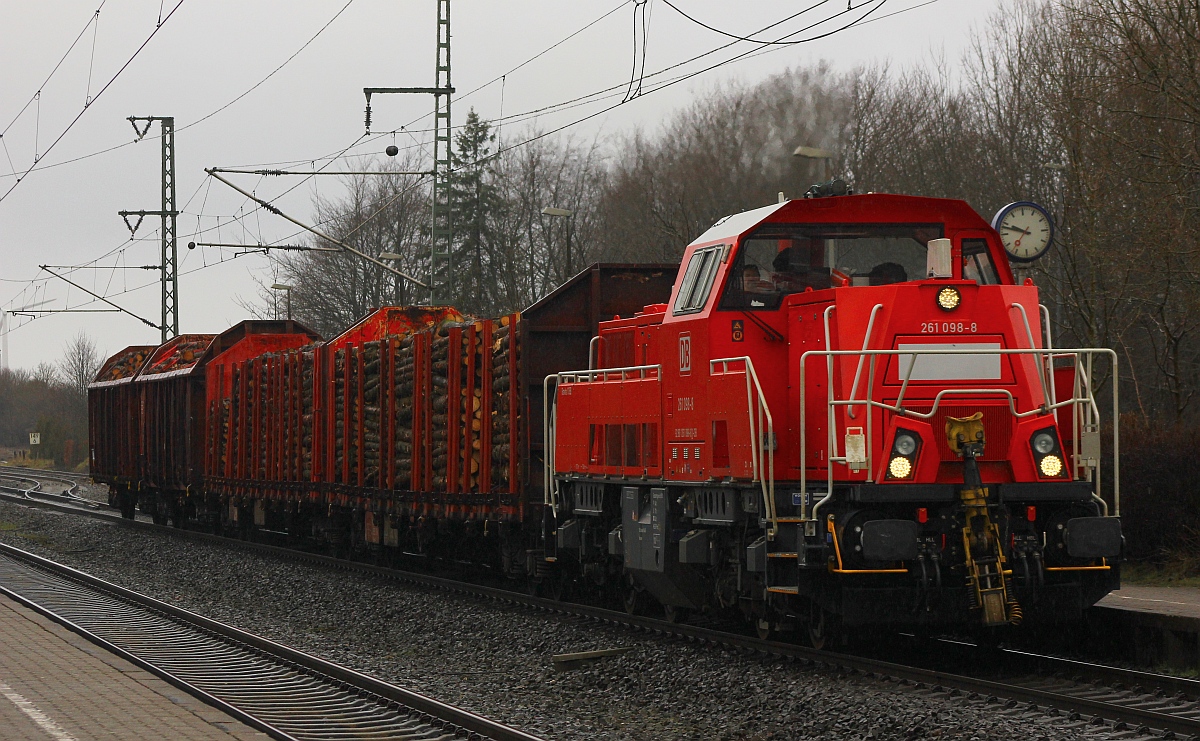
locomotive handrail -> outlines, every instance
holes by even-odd
[[[1050,317],[1048,308],[1043,304],[1039,304],[1039,310],[1044,332],[1043,342],[1046,349],[1053,349],[1053,344],[1050,323]],[[1051,382],[1049,387],[1051,403],[1056,403],[1056,390],[1053,381],[1053,367],[1054,355],[1051,355],[1043,360],[1047,367],[1046,371],[1051,378]]]
[[[1052,404],[1054,400],[1054,396],[1051,390],[1053,383],[1047,384],[1046,373],[1046,357],[1039,358],[1038,369],[1038,379],[1041,386],[1044,401],[1048,399]],[[1013,302],[1009,307],[1018,309],[1022,317],[1030,347],[1033,348],[1036,344],[1033,336],[1027,312],[1023,305],[1018,302]],[[915,357],[913,363],[915,366]]]
[[[654,377],[661,378],[661,364],[568,371],[547,375],[543,382],[543,443],[544,477],[543,504],[549,506],[557,519],[558,491],[557,481],[554,476],[554,468],[556,407],[550,404],[550,386],[552,379],[556,384],[565,383],[591,382],[596,380],[596,376],[606,376],[611,373],[621,373],[619,381],[634,380],[642,380]],[[628,373],[639,372],[638,379],[629,379]],[[648,371],[654,371],[655,376],[647,376]]]
[[[928,419],[934,416],[944,396],[949,394],[1004,395],[1008,399],[1010,412],[1017,418],[1049,413],[1057,409],[1073,405],[1076,420],[1078,416],[1078,405],[1086,405],[1089,413],[1095,413],[1098,426],[1099,412],[1090,381],[1093,357],[1099,354],[1110,356],[1113,378],[1112,400],[1114,415],[1119,411],[1119,382],[1116,352],[1107,348],[977,348],[956,347],[941,349],[900,348],[873,350],[812,350],[804,352],[800,359],[800,409],[805,410],[807,361],[813,357],[825,357],[827,365],[828,454],[826,465],[827,477],[825,497],[812,508],[812,518],[816,518],[820,508],[831,496],[833,488],[833,463],[847,463],[846,456],[837,456],[835,407],[868,406],[867,425],[868,477],[873,468],[870,458],[873,446],[870,408],[885,409],[901,415]],[[997,388],[943,389],[936,395],[928,412],[917,412],[903,407],[904,394],[918,355],[1036,355],[1043,366],[1047,357],[1074,357],[1076,369],[1076,386],[1070,399],[1046,403],[1050,397],[1044,396],[1039,407],[1022,412],[1017,410],[1015,398],[1010,390]],[[877,356],[900,356],[913,356],[894,405],[872,400],[869,392],[863,401],[834,399],[833,363],[836,356],[870,356],[872,388]],[[807,460],[807,424],[800,424],[800,482],[802,501],[802,519],[809,520]],[[1119,462],[1119,425],[1113,424],[1113,482],[1114,516],[1120,515]],[[1094,472],[1096,489],[1092,496],[1103,503],[1098,494],[1101,487],[1100,469],[1097,465],[1088,472]],[[1078,454],[1081,438],[1076,424],[1075,445]],[[1086,374],[1082,373],[1081,360],[1087,358]],[[829,312],[834,307],[827,307],[825,314],[827,329]],[[1078,476],[1079,463],[1077,454],[1076,470]],[[1107,504],[1102,505],[1107,517]]]
[[[745,367],[748,413],[752,443],[751,447],[752,473],[754,480],[759,482],[762,489],[764,501],[764,515],[769,523],[768,538],[773,540],[778,530],[774,492],[775,484],[774,465],[775,435],[773,429],[773,419],[764,393],[758,379],[752,360],[749,356],[714,359],[709,360],[709,376],[730,373],[729,364],[733,362],[743,362]],[[762,447],[767,449],[767,478],[762,477]],[[758,423],[756,427],[753,402],[756,393],[758,404]],[[766,436],[762,436],[763,418],[765,414]],[[722,366],[720,373],[714,372],[717,364]]]
[[[597,364],[599,361],[599,356],[597,352],[597,347],[603,344],[605,338],[601,335],[595,335],[589,342],[589,370],[595,369]]]
[[[883,308],[883,304],[879,303],[872,308],[866,330],[864,336],[862,351],[869,349],[870,340],[873,332],[873,328],[876,317],[878,311]],[[863,355],[859,360],[851,390],[850,399],[853,400],[856,395],[861,375],[864,362],[866,358]],[[851,407],[849,411],[851,418],[856,417],[854,407]],[[830,347],[827,341],[826,347]]]

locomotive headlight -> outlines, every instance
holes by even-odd
[[[894,456],[889,463],[889,473],[893,478],[900,479],[908,478],[912,471],[912,465],[908,458],[903,456]]]
[[[937,305],[944,311],[951,311],[957,308],[961,302],[961,293],[955,288],[947,285],[938,292],[936,301]]]
[[[1062,472],[1063,466],[1062,460],[1056,455],[1048,455],[1040,461],[1039,467],[1042,474],[1047,477],[1056,477]]]
[[[904,432],[900,432],[895,436],[894,447],[895,452],[903,456],[911,456],[915,451],[917,447],[917,442],[913,436]]]
[[[1045,455],[1052,453],[1055,449],[1056,445],[1055,440],[1053,435],[1047,432],[1039,432],[1032,438],[1032,447],[1038,454]]]

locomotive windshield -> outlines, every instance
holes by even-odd
[[[943,237],[943,224],[864,225],[768,224],[745,239],[739,250],[720,305],[721,309],[775,309],[785,296],[811,289],[831,288],[834,269],[848,277],[852,285],[881,285],[921,279],[925,272],[928,241]]]

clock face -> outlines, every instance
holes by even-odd
[[[1047,211],[1039,205],[1029,202],[1017,202],[1004,207],[996,215],[993,220],[993,226],[999,233],[1005,249],[1011,259],[1018,262],[1030,262],[1039,258],[1047,251],[1052,242],[1054,234],[1053,223]]]

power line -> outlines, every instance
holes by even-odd
[[[107,0],[102,0],[99,7],[97,8],[58,62],[44,80],[35,93],[25,104],[0,134],[1,139],[34,101],[38,99],[40,93],[72,51],[91,25],[98,20],[101,10]]]
[[[874,3],[876,4],[860,17],[843,26],[825,33],[792,42],[788,45],[794,45],[800,43],[805,43],[825,38],[858,25],[889,17],[930,4],[939,0],[929,0],[924,3],[897,11],[887,15],[868,20],[868,17],[879,9],[888,0],[868,0],[856,6],[852,6],[843,11],[809,25],[803,28],[785,35],[777,40],[782,41],[828,22],[855,10],[859,10],[864,6]],[[742,59],[771,51],[780,50],[784,46],[772,44],[770,49],[759,48],[744,52],[732,58],[721,61],[702,69],[663,80],[646,92],[646,94],[652,93],[722,66],[733,63]],[[598,111],[570,122],[551,130],[499,150],[489,158],[494,158],[507,151],[523,146],[550,135],[579,124],[597,116],[612,110],[628,101],[622,101]],[[737,41],[735,41],[691,58],[653,73],[647,77],[656,77],[672,69],[676,69],[684,65],[727,48]],[[532,113],[534,113],[553,108],[566,109],[562,107],[569,103],[584,105],[599,94],[623,87],[625,85],[619,85],[568,101],[541,109]],[[420,180],[415,184],[405,189],[389,200],[379,209],[358,224],[354,231],[362,227],[385,210],[388,205],[393,202],[405,192],[420,184]],[[774,27],[825,4],[829,0],[822,0],[814,5],[775,23],[769,25],[755,32],[756,34]],[[347,151],[356,146],[366,137],[361,135],[360,137],[337,153],[326,156],[318,159],[327,159],[326,167],[334,161],[344,156]],[[227,259],[222,259],[221,261],[180,273],[184,275],[223,263]],[[277,199],[297,188],[313,176],[310,175],[303,180],[284,191]],[[149,283],[114,295],[119,295],[153,285]],[[233,217],[231,221],[243,220],[247,214]],[[515,119],[527,114],[515,114],[505,119]],[[204,233],[213,229],[198,229],[195,234]],[[371,141],[387,134],[381,134],[371,138],[367,141]],[[297,163],[316,160],[293,160]],[[199,187],[192,197],[199,193]],[[294,234],[282,239],[290,239]],[[623,7],[627,2],[617,8]],[[33,279],[31,283],[39,279]],[[318,224],[324,222],[319,220]],[[112,254],[114,250],[107,254]],[[49,279],[40,279],[44,281]]]
[[[152,32],[133,54],[101,89],[92,100],[93,104],[129,66],[146,47],[162,27],[174,14],[185,0],[179,0],[172,10]],[[90,103],[84,105],[78,114],[47,148],[42,157],[49,153],[66,135],[82,117],[90,107]],[[35,160],[30,166],[3,195],[0,195],[0,204],[4,201],[22,181],[26,177],[37,167],[39,161]]]
[[[292,61],[334,23],[355,0],[348,0],[321,28],[281,64],[248,89],[222,106],[200,118],[181,127],[177,131],[182,132],[215,116],[237,103],[265,83]],[[133,145],[137,141],[127,141],[116,145],[74,158],[42,166],[39,170],[49,169],[85,160]],[[17,175],[18,171],[14,168],[13,172],[8,173],[4,176]],[[159,27],[171,16],[169,15],[160,22]],[[89,103],[95,101],[96,95]],[[2,134],[0,134],[0,142],[2,142]],[[311,160],[300,160],[304,162]]]
[[[214,111],[180,128],[180,133],[218,114],[240,101],[269,80],[299,55],[310,45],[344,13],[355,0],[348,0],[322,27],[290,56],[264,77],[240,95]]]
[[[674,10],[688,20],[706,29],[735,40],[743,41],[768,46],[790,46],[805,43],[809,40],[785,41],[765,41],[738,35],[724,31],[701,21],[690,15],[668,0],[662,0],[666,5]]]

